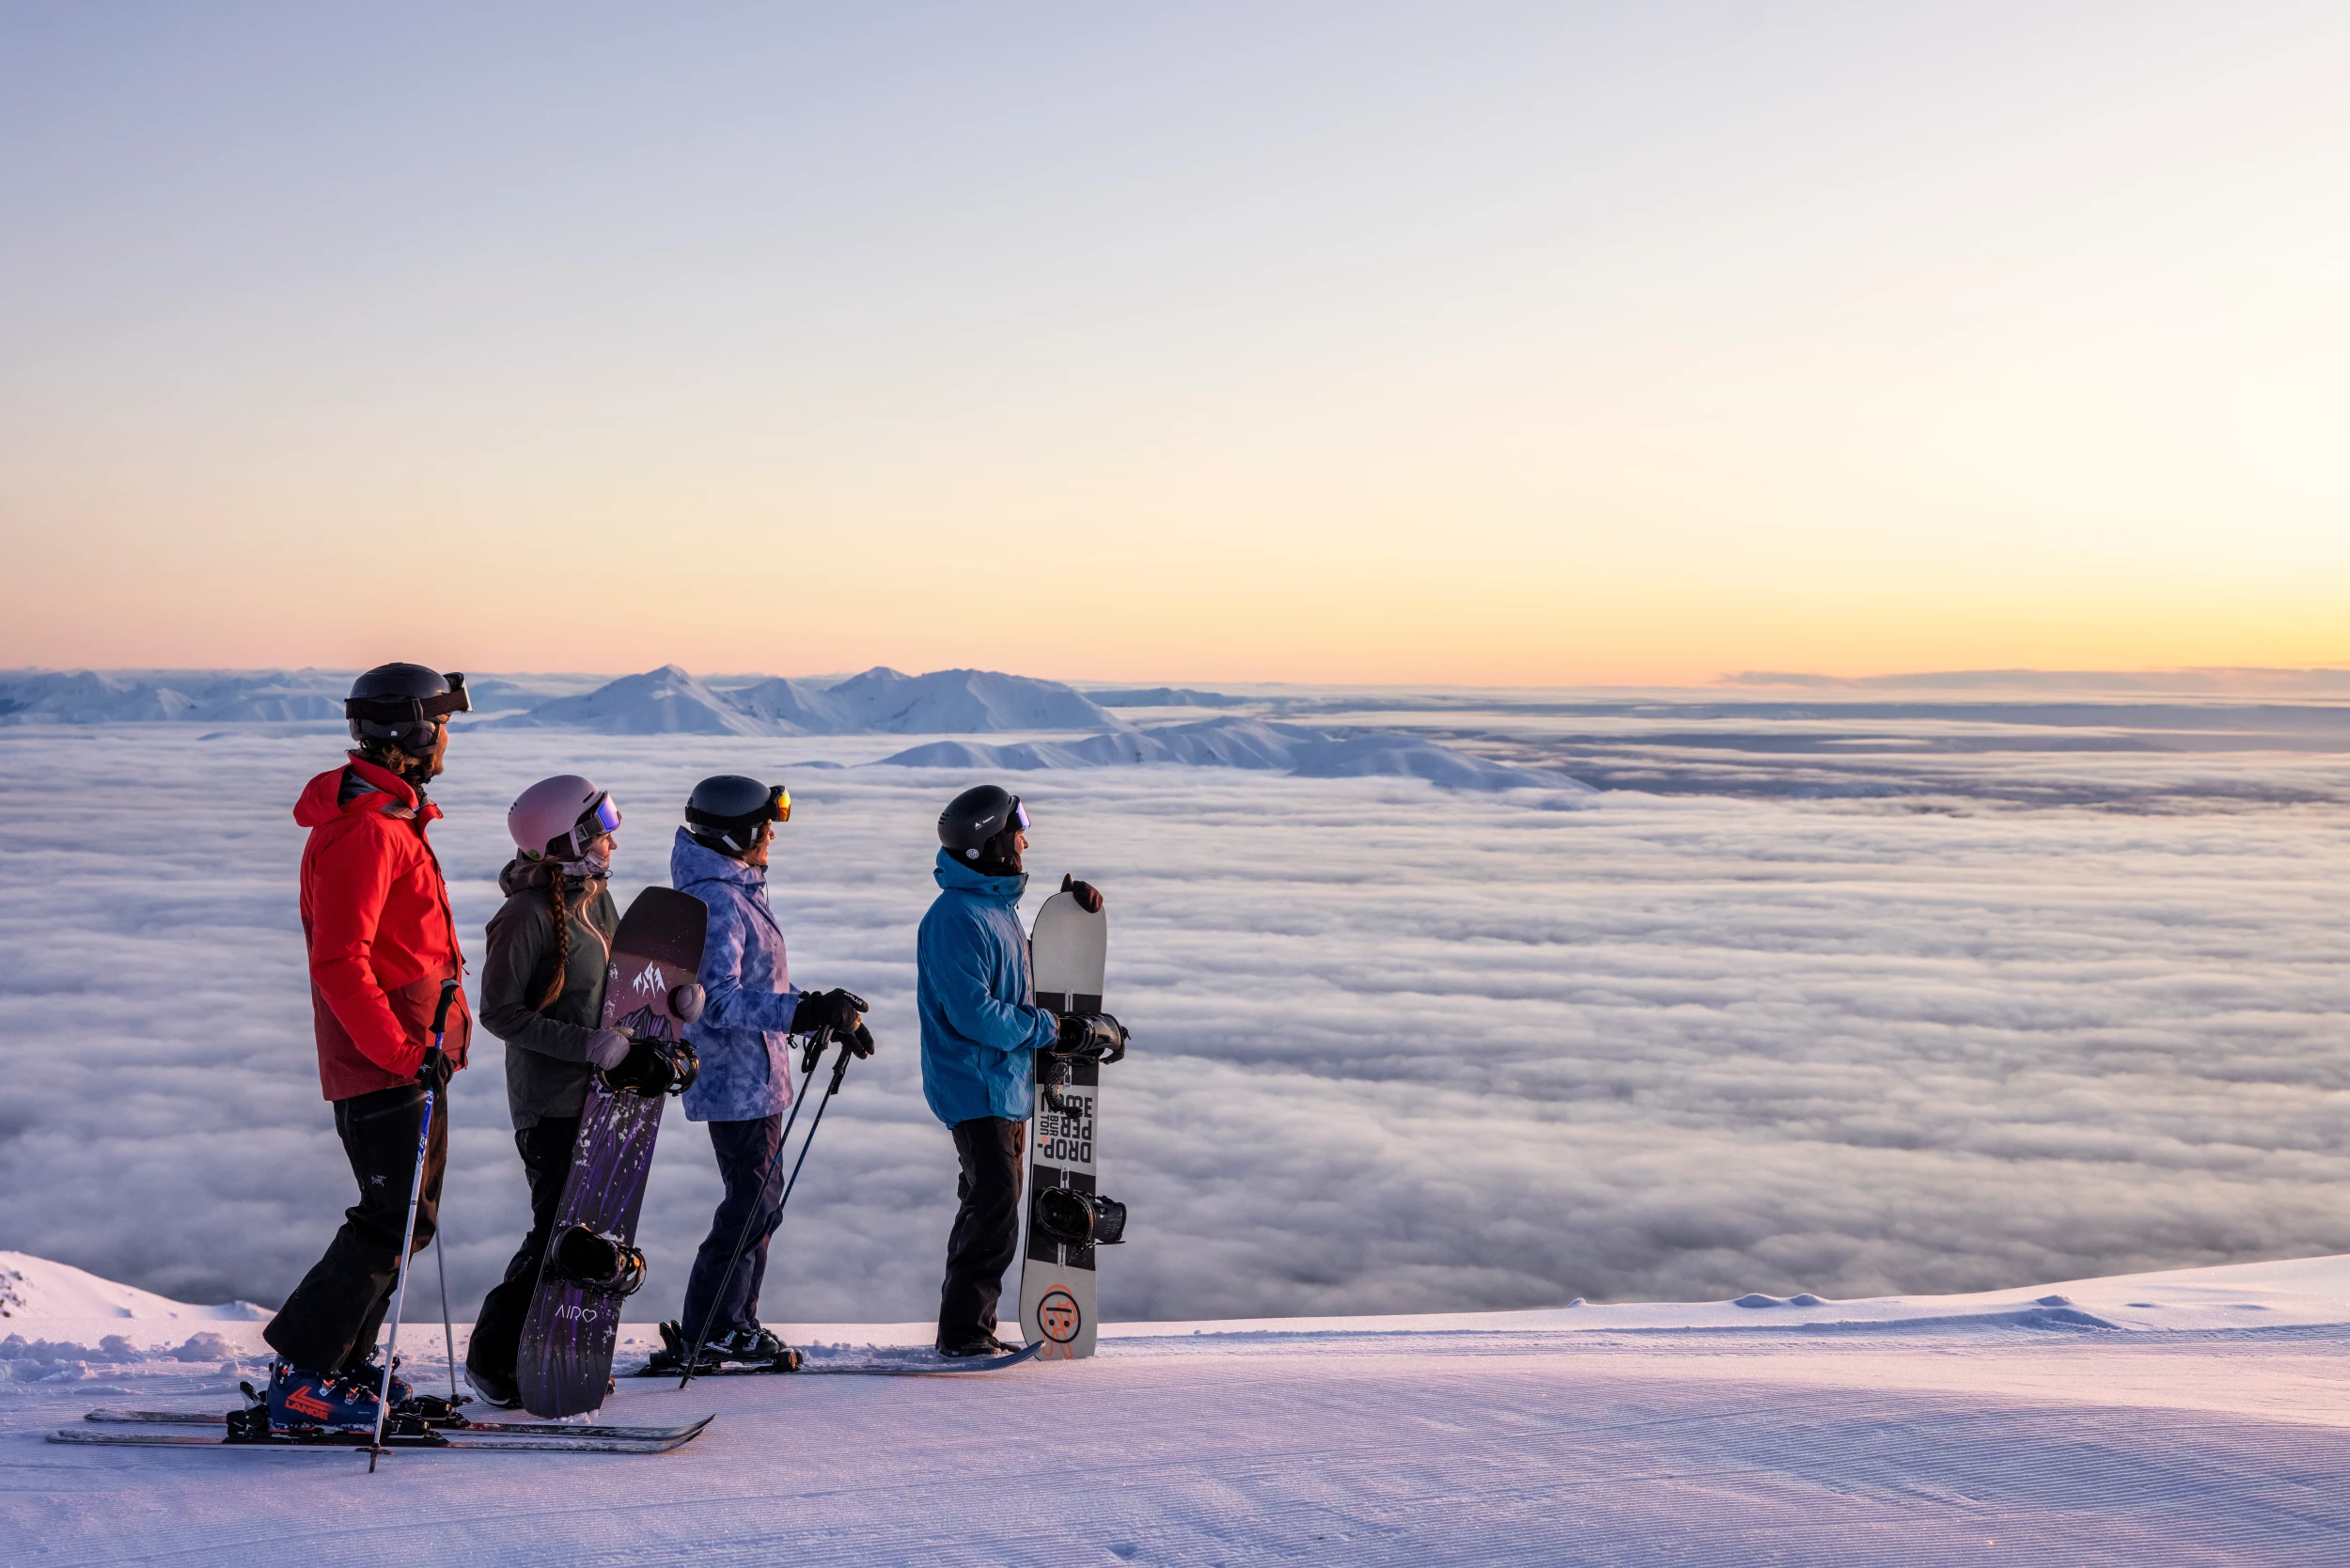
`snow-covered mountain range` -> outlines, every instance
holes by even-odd
[[[54,724],[86,725],[149,722],[226,723],[339,723],[354,671],[306,667],[299,670],[26,670],[0,671],[0,725]],[[602,683],[603,678],[558,675],[476,676],[467,682],[478,710],[488,712],[521,710]]]
[[[838,682],[765,678],[706,681],[674,665],[617,680],[562,675],[475,675],[468,680],[478,716],[468,722],[578,728],[608,733],[731,733],[747,735],[923,734],[1051,730],[1120,730],[1126,723],[1065,683],[990,671],[953,668],[915,676],[880,666]],[[149,722],[338,722],[353,671],[307,668],[295,671],[0,671],[0,724],[103,724]]]
[[[1020,771],[1163,763],[1280,771],[1303,777],[1412,776],[1449,788],[1493,791],[1522,787],[1590,793],[1590,787],[1554,770],[1514,767],[1486,760],[1432,741],[1392,731],[1335,735],[1303,725],[1225,716],[1197,722],[1091,736],[1079,741],[995,744],[935,741],[894,754],[876,764],[977,771]]]
[[[477,713],[462,724],[502,729],[557,729],[606,734],[779,737],[1078,732],[1082,739],[993,745],[937,740],[883,760],[885,766],[1027,771],[1158,763],[1277,771],[1308,777],[1408,776],[1456,789],[1585,791],[1587,787],[1554,770],[1503,765],[1425,738],[1385,729],[1333,731],[1234,714],[1143,729],[1070,684],[998,672],[962,668],[911,675],[882,666],[836,682],[785,678],[703,678],[672,665],[603,682],[579,677],[472,677]],[[0,675],[0,724],[338,722],[351,672],[307,669],[297,671],[18,672]],[[1098,692],[1103,699],[1141,708],[1229,706],[1243,700],[1219,694],[1164,687]]]
[[[881,666],[833,684],[773,677],[740,687],[714,686],[672,665],[616,681],[585,694],[554,699],[497,722],[513,727],[563,726],[613,733],[728,733],[746,735],[925,734],[1078,729],[1119,730],[1126,724],[1064,683],[989,671],[952,668],[913,677]]]

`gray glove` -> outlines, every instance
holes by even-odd
[[[634,1037],[631,1029],[624,1027],[599,1028],[593,1033],[586,1048],[586,1059],[598,1069],[607,1071],[617,1068],[626,1058]]]

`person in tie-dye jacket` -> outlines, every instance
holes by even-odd
[[[827,1027],[851,1035],[863,1029],[858,1000],[846,991],[803,992],[791,983],[784,937],[767,897],[767,864],[776,828],[791,817],[789,791],[741,776],[719,776],[697,785],[671,849],[672,886],[706,903],[710,913],[699,980],[705,994],[704,1012],[685,1032],[699,1057],[699,1074],[682,1098],[688,1120],[708,1123],[725,1191],[692,1268],[680,1322],[664,1325],[665,1347],[655,1364],[681,1363],[688,1346],[706,1338],[705,1361],[762,1364],[788,1371],[799,1356],[758,1322],[758,1304],[781,1183],[776,1152],[791,1095],[791,1036]],[[738,1260],[735,1248],[749,1223],[750,1246]]]

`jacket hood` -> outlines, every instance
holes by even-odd
[[[1006,876],[987,875],[957,860],[950,852],[942,847],[937,853],[933,875],[939,886],[947,891],[965,891],[1010,905],[1016,905],[1025,891],[1028,879],[1026,872]]]
[[[419,799],[415,789],[393,773],[352,753],[348,761],[313,777],[303,791],[292,812],[298,824],[313,829],[352,811],[370,808],[368,802],[375,801],[375,809],[382,807],[376,795],[388,793],[400,806],[413,812]],[[371,788],[344,804],[339,797],[347,770]],[[426,807],[427,818],[438,817],[437,808]]]
[[[672,886],[682,889],[693,882],[724,881],[755,887],[766,884],[766,868],[750,866],[710,849],[694,839],[683,827],[677,828],[671,851],[670,869]]]
[[[509,897],[525,889],[545,887],[554,877],[558,863],[543,859],[525,860],[518,855],[502,869],[497,879],[501,893]],[[606,877],[572,878],[568,880],[586,896],[591,898],[606,885]]]

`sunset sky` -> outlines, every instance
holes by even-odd
[[[8,589],[0,666],[357,666],[398,657],[478,669],[817,671],[976,665],[1069,678],[1551,683],[1700,682],[1724,671],[2340,664],[2350,652],[2350,8],[2337,5],[89,6],[0,5],[0,512]]]

